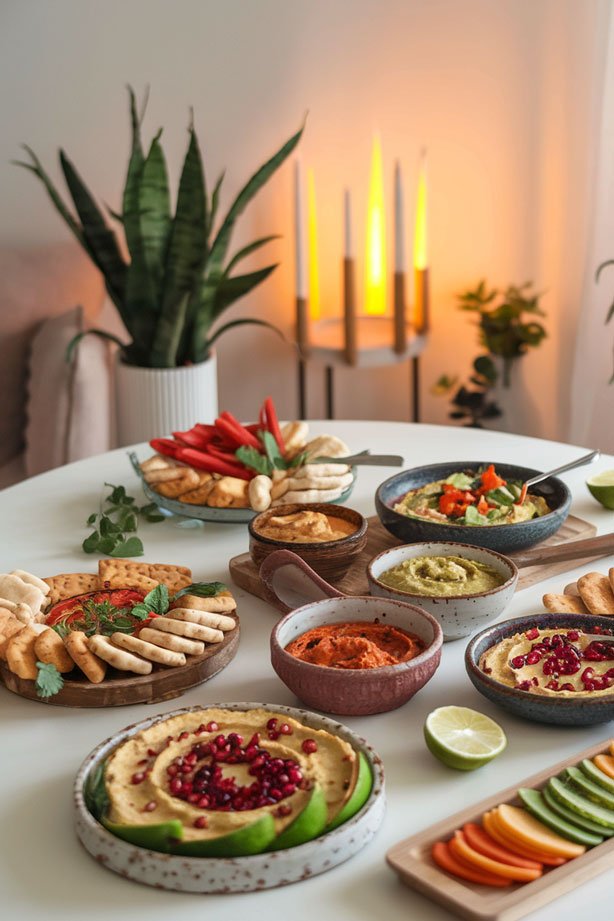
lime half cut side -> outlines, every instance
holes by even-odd
[[[505,734],[499,725],[489,717],[473,709],[457,706],[447,706],[438,708],[429,714],[424,725],[424,735],[427,747],[432,754],[447,766],[459,770],[472,770],[486,764],[505,749],[507,742]]]
[[[607,509],[614,510],[614,470],[607,470],[595,475],[585,482],[590,492],[599,503]]]

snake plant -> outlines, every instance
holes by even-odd
[[[168,368],[206,360],[214,340],[226,329],[246,322],[269,326],[265,321],[250,318],[238,319],[212,330],[222,313],[234,302],[250,292],[274,271],[276,263],[246,274],[233,274],[240,261],[276,237],[268,236],[257,239],[228,258],[230,240],[236,222],[242,211],[299,143],[302,127],[245,183],[222,220],[216,220],[223,173],[208,194],[200,150],[193,124],[189,126],[189,142],[180,178],[175,210],[172,214],[165,157],[158,132],[145,153],[141,138],[141,127],[145,106],[139,115],[134,92],[129,87],[132,142],[120,213],[101,208],[62,149],[59,163],[75,210],[67,206],[35,153],[27,145],[23,145],[31,161],[16,164],[30,170],[41,180],[58,212],[103,275],[107,291],[119,313],[130,338],[130,343],[119,342],[125,362],[142,367]],[[122,245],[109,221],[118,222],[126,244]],[[115,340],[102,330],[90,331]]]

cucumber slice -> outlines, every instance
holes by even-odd
[[[610,793],[614,795],[614,778],[610,777],[594,764],[594,762],[588,759],[584,759],[580,765],[580,769],[585,773],[587,777]]]
[[[297,846],[320,836],[325,829],[328,815],[328,809],[324,793],[321,787],[315,785],[306,806],[288,826],[275,838],[269,846],[269,850],[280,850]]]
[[[564,819],[549,807],[540,791],[528,788],[519,788],[518,794],[524,806],[534,817],[566,839],[591,847],[595,846],[603,842],[603,837],[584,830]]]
[[[585,796],[596,803],[611,810],[614,809],[614,794],[609,793],[602,787],[588,779],[586,775],[576,767],[569,767],[565,769],[564,773],[572,782],[575,787]]]
[[[550,791],[557,801],[578,814],[606,827],[609,831],[614,831],[614,811],[606,809],[591,801],[577,792],[559,777],[552,777],[548,782],[547,786]]]
[[[169,854],[174,848],[175,842],[183,837],[183,827],[180,820],[174,819],[158,824],[146,824],[138,826],[115,823],[103,817],[100,821],[108,831],[117,837],[137,846]]]
[[[267,813],[252,823],[225,835],[216,838],[181,841],[174,844],[171,853],[197,857],[240,857],[259,853],[265,850],[275,838],[275,827],[272,815]]]
[[[614,836],[614,829],[609,829],[570,809],[557,800],[548,787],[546,787],[541,791],[547,805],[555,812],[568,821],[579,826],[584,829],[595,834],[610,837]]]

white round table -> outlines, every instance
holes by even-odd
[[[415,698],[393,713],[343,720],[377,749],[386,769],[388,807],[385,822],[375,839],[353,859],[323,875],[284,888],[246,895],[204,896],[157,891],[125,880],[99,866],[79,845],[72,827],[72,784],[78,766],[89,751],[117,730],[154,712],[167,712],[180,706],[228,701],[258,701],[294,705],[298,702],[271,670],[268,635],[277,613],[261,601],[234,587],[243,630],[237,657],[214,679],[165,704],[94,710],[65,709],[23,700],[0,687],[2,738],[0,753],[0,912],[7,921],[107,921],[118,918],[134,921],[273,919],[369,919],[444,919],[452,915],[400,883],[384,861],[386,851],[396,842],[465,807],[614,734],[612,723],[586,728],[558,728],[522,721],[489,703],[470,684],[463,666],[464,640],[445,644],[439,672]],[[99,557],[85,555],[81,549],[87,516],[97,508],[106,483],[123,484],[134,496],[141,493],[123,448],[36,477],[0,493],[2,571],[24,568],[43,576],[61,572],[94,571]],[[583,448],[481,430],[382,422],[334,422],[310,423],[313,434],[334,431],[355,450],[403,454],[407,468],[430,462],[476,460],[517,462],[548,470],[581,455]],[[502,725],[508,736],[508,749],[488,766],[466,774],[447,769],[432,758],[423,743],[422,726],[429,711],[452,702],[487,712]],[[186,564],[200,580],[228,580],[227,560],[248,549],[247,526],[208,524],[194,529],[179,527],[175,519],[140,527],[147,561]],[[614,868],[529,916],[536,921],[570,921],[582,916],[589,904],[596,917],[610,917]],[[573,514],[595,523],[601,533],[613,529],[613,513],[602,510],[585,489],[587,467],[565,475],[574,495]],[[518,592],[504,616],[518,616],[542,609],[541,596],[594,567],[585,567]],[[374,514],[373,491],[394,469],[361,467],[350,504],[365,514]],[[601,460],[594,470],[614,468],[614,457]],[[614,558],[596,564],[601,571],[614,564]],[[147,445],[136,448],[141,459],[149,455]]]

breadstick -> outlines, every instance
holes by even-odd
[[[236,623],[234,619],[220,614],[187,608],[175,608],[168,611],[166,616],[182,621],[196,623],[208,627],[223,631],[231,631],[236,627]]]
[[[218,643],[223,641],[224,637],[222,631],[216,630],[196,624],[172,619],[163,616],[154,619],[151,623],[152,629],[210,643]]]
[[[88,643],[90,650],[110,665],[118,670],[133,672],[137,674],[148,675],[152,670],[152,663],[118,648],[112,644],[109,638],[103,635],[94,635],[89,638]]]
[[[145,627],[139,631],[139,637],[148,642],[161,648],[188,655],[202,655],[205,650],[205,644],[201,641],[192,640],[172,634]]]
[[[168,667],[178,667],[186,664],[186,659],[184,653],[174,652],[160,647],[134,636],[119,632],[117,632],[111,635],[111,642],[118,647],[138,654],[146,659]]]

